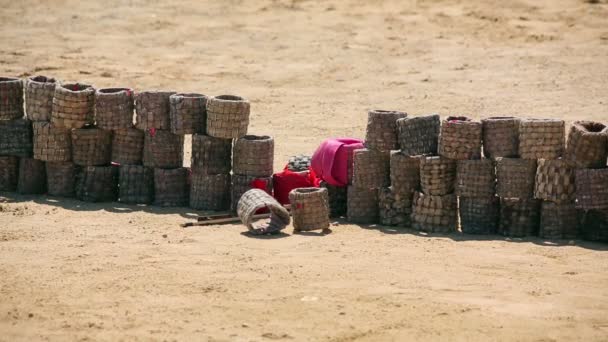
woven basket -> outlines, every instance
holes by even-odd
[[[79,173],[76,185],[76,197],[82,201],[93,202],[109,202],[117,200],[117,194],[118,168],[114,166],[87,166],[82,168],[81,172]]]
[[[23,107],[23,84],[21,79],[9,77],[0,77],[0,120],[10,120],[23,118],[24,114]]]
[[[70,129],[55,127],[47,122],[33,122],[33,155],[35,159],[51,162],[71,161],[72,157],[72,152],[71,133]]]
[[[91,127],[86,127],[84,128],[72,130],[72,161],[76,164],[82,166],[100,166],[109,164],[111,160],[111,154],[112,150],[111,146],[112,140],[112,132],[109,131]]]
[[[27,119],[34,121],[50,121],[51,117],[54,93],[56,85],[60,83],[53,78],[44,76],[32,76],[27,79],[25,91],[25,104]]]
[[[575,201],[575,170],[568,161],[560,159],[555,160],[545,159],[539,159],[535,181],[535,190],[534,194],[536,199],[541,199],[558,203],[571,202]]]
[[[274,147],[274,138],[267,136],[247,135],[236,140],[233,149],[233,172],[236,174],[262,177],[271,176],[273,173]]]
[[[142,164],[145,132],[132,128],[129,129],[121,129],[113,131],[112,140],[112,148],[111,159],[112,161],[121,165],[138,165]]]
[[[454,191],[457,165],[455,160],[442,157],[432,156],[433,157],[428,156],[420,158],[420,173],[421,189],[424,194],[435,196],[441,196],[449,194]]]
[[[169,131],[163,130],[151,130],[145,133],[144,139],[143,160],[143,165],[147,167],[156,168],[178,168],[183,166],[183,146],[184,148],[183,136],[173,134]]]
[[[408,155],[433,155],[437,154],[439,136],[441,123],[439,115],[435,114],[434,115],[397,119],[397,125],[398,139],[400,148],[403,154]]]
[[[154,170],[140,165],[121,165],[119,168],[119,196],[118,201],[123,203],[146,204],[152,203],[154,196]]]
[[[389,152],[398,149],[397,128],[397,120],[402,119],[407,117],[407,113],[398,111],[374,110],[368,111],[368,118],[365,141],[365,146],[370,149],[383,152]]]
[[[192,151],[191,164],[192,168],[211,175],[214,174],[227,174],[231,172],[232,156],[232,140],[217,138],[201,134],[194,134],[192,137]]]
[[[0,121],[0,155],[9,155],[23,157],[31,157],[33,152],[32,129],[32,125],[31,121],[23,119],[16,119],[14,120]]]
[[[154,185],[155,197],[154,204],[159,206],[168,207],[184,207],[188,205],[189,197],[189,190],[188,177],[189,171],[187,168],[181,167],[182,168],[168,169],[154,168]]]
[[[207,98],[207,134],[214,137],[227,139],[238,138],[246,135],[249,123],[250,105],[249,101],[239,96],[227,95],[219,95],[221,96]]]
[[[19,158],[12,156],[0,156],[0,191],[5,191],[14,192],[17,188],[18,180],[19,162]]]
[[[70,162],[46,162],[47,187],[49,195],[64,197],[74,197],[75,191],[76,179],[79,169],[76,165]]]
[[[575,121],[571,127],[569,132],[567,145],[565,153],[565,158],[574,164],[575,168],[602,168],[606,167],[606,160],[608,156],[608,128],[603,124],[597,122],[587,121]]]
[[[398,193],[391,187],[387,188],[382,188],[378,190],[379,202],[378,204],[379,208],[379,220],[382,225],[393,226],[399,226],[403,227],[411,225],[411,218],[413,197],[413,193],[408,195]]]
[[[136,127],[141,130],[159,129],[162,130],[170,130],[170,111],[169,98],[176,92],[168,91],[144,91],[135,94]]]
[[[460,223],[462,232],[466,234],[492,234],[496,232],[498,226],[499,216],[499,198],[493,196],[482,198],[459,197],[459,205]]]
[[[519,131],[520,119],[513,117],[490,117],[485,119],[481,120],[482,124],[483,138],[483,151],[486,158],[510,157],[512,158],[518,156],[519,143]]]
[[[563,120],[547,119],[522,119],[520,123],[519,134],[519,157],[525,159],[556,159],[562,156],[564,151],[565,137],[565,124]]]
[[[594,209],[601,210],[608,210],[608,169],[578,169],[575,174],[576,196],[577,201],[576,204],[577,208],[588,210]]]
[[[244,193],[238,202],[236,211],[243,224],[247,227],[250,233],[255,235],[270,234],[278,233],[290,223],[290,217],[289,212],[274,199],[274,198],[264,191],[259,189],[251,189]],[[254,223],[254,216],[259,209],[267,208],[270,213],[270,218],[266,220],[262,220]]]
[[[95,91],[95,117],[97,126],[102,129],[109,130],[128,129],[133,127],[134,111],[134,103],[133,90],[129,88],[102,88]]]
[[[296,172],[304,172],[309,170],[311,162],[312,157],[307,155],[303,155],[301,154],[299,155],[291,156],[288,161],[287,168],[288,170]]]
[[[559,204],[546,201],[542,203],[539,234],[540,237],[546,239],[576,239],[578,236],[578,221],[577,212],[574,203],[567,203]]]
[[[499,233],[507,236],[515,237],[536,236],[538,231],[540,218],[540,201],[533,199],[500,198],[500,210]]]
[[[52,124],[57,127],[70,128],[80,128],[87,124],[94,124],[94,112],[95,90],[91,85],[75,83],[56,85],[53,101],[51,120]]]
[[[590,210],[581,214],[581,225],[580,223],[581,233],[582,237],[586,240],[593,241],[597,241],[608,242],[608,211]]]
[[[432,233],[448,233],[456,231],[458,222],[457,197],[453,194],[439,196],[427,195],[420,192],[415,192],[411,217],[413,228],[422,231]]]
[[[352,184],[359,188],[378,188],[388,186],[390,183],[390,154],[385,152],[381,152],[368,149],[356,149],[353,153],[353,173]]]
[[[175,134],[181,135],[199,133],[204,134],[206,130],[206,110],[207,96],[202,94],[192,93],[179,93],[170,96],[170,118],[171,132]]]
[[[497,186],[496,190],[498,197],[511,198],[519,198],[526,199],[533,198],[534,194],[534,187],[537,164],[536,160],[513,158],[498,158],[496,161],[496,166]]]
[[[320,186],[327,189],[328,193],[328,197],[330,212],[330,217],[340,217],[346,215],[347,209],[347,187],[342,187],[334,186],[329,184],[324,181],[321,181]]]
[[[42,194],[46,192],[46,171],[45,162],[30,158],[21,158],[19,162],[19,173],[17,191],[22,194]]]
[[[347,221],[354,223],[365,224],[371,224],[379,222],[378,194],[378,189],[361,188],[353,186],[348,186],[347,195]]]
[[[403,196],[412,196],[414,192],[420,190],[420,164],[421,156],[410,156],[400,151],[391,151],[390,158],[390,183],[394,192]]]
[[[209,174],[196,168],[193,168],[191,184],[190,185],[190,199],[189,203],[191,208],[199,210],[204,210],[221,211],[230,209],[231,193],[231,174]]]
[[[293,189],[289,194],[289,198],[291,206],[291,212],[293,216],[293,221],[294,231],[308,231],[329,228],[330,222],[329,217],[330,213],[329,211],[328,194],[327,189],[321,188],[310,187],[308,188],[301,188]]]
[[[494,163],[492,159],[481,159],[479,160],[459,160],[457,163],[457,170],[455,191],[458,196],[480,198],[486,198],[494,196],[495,192],[496,179]]]
[[[482,126],[480,122],[472,121],[466,117],[457,117],[451,116],[442,121],[441,129],[438,146],[438,154],[446,158],[461,160],[470,159],[481,159],[482,130]]]
[[[231,210],[236,211],[238,202],[242,195],[249,190],[256,188],[265,188],[263,189],[271,195],[273,184],[272,177],[261,177],[241,175],[234,174],[232,175],[231,198]]]

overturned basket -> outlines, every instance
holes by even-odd
[[[271,196],[266,192],[259,189],[251,189],[243,194],[239,200],[237,206],[237,214],[244,225],[248,228],[250,233],[257,235],[277,233],[286,227],[290,222],[290,216],[288,211],[282,206]],[[259,222],[254,224],[255,217],[254,216],[257,211],[266,208],[270,211],[270,217],[268,221]]]
[[[308,231],[320,229],[325,229],[329,228],[329,214],[328,191],[324,188],[318,188],[310,187],[308,188],[301,188],[293,189],[289,194],[289,196],[293,218],[294,231]]]

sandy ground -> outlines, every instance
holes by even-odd
[[[241,225],[183,229],[178,226],[196,214],[189,209],[165,209],[109,204],[87,204],[71,200],[3,194],[0,205],[0,340],[286,340],[369,341],[386,340],[539,341],[608,339],[608,245],[575,241],[552,245],[538,239],[510,240],[499,237],[423,236],[411,231],[337,224],[330,235],[286,235],[260,239],[245,237]],[[524,116],[608,120],[608,2],[592,4],[582,0],[308,1],[16,1],[0,0],[0,72],[7,75],[53,74],[66,81],[91,82],[99,87],[131,86],[137,89],[162,88],[211,94],[234,93],[248,97],[252,103],[251,132],[272,134],[276,139],[276,168],[281,169],[290,154],[311,153],[320,141],[329,136],[363,136],[368,108],[398,109],[413,113],[468,114],[475,117],[514,114]]]

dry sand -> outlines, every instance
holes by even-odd
[[[107,204],[87,204],[72,200],[23,197],[5,193],[0,209],[0,340],[331,340],[454,340],[471,341],[514,340],[535,341],[608,339],[608,245],[577,241],[551,246],[538,239],[510,240],[499,237],[423,236],[409,230],[397,231],[339,223],[330,235],[289,235],[260,239],[245,237],[241,225],[183,229],[177,226],[196,214],[187,209],[165,209]],[[0,71],[7,75],[49,74],[67,81],[91,82],[99,87],[130,86],[140,89],[161,88],[217,94],[234,93],[248,97],[252,103],[251,132],[273,134],[276,139],[276,168],[281,169],[290,154],[311,153],[320,141],[333,135],[362,137],[368,108],[399,109],[415,114],[435,112],[481,116],[514,114],[524,116],[608,120],[608,2],[592,4],[582,0],[308,1],[17,1],[0,1]]]

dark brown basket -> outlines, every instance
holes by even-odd
[[[383,152],[367,149],[355,149],[353,155],[353,177],[352,181],[353,185],[359,188],[378,188],[388,186],[390,183],[390,153]]]
[[[118,201],[123,203],[146,204],[151,204],[154,198],[154,169],[149,168],[139,165],[121,165],[119,168],[119,192]]]
[[[76,178],[79,172],[79,168],[74,164],[70,162],[46,162],[47,186],[48,194],[53,196],[68,197],[74,197],[75,193]]]
[[[241,175],[246,175],[264,177],[271,176],[273,173],[274,147],[274,138],[267,136],[245,135],[235,141],[233,152],[233,173]]]
[[[188,206],[189,196],[189,190],[188,177],[189,171],[187,168],[181,167],[182,168],[166,169],[154,168],[154,185],[155,197],[154,204],[159,206],[168,207],[184,207]]]
[[[408,155],[433,155],[437,154],[439,136],[441,123],[439,115],[436,114],[432,115],[398,119],[397,123],[398,139],[400,148],[403,154]]]
[[[208,98],[207,103],[207,134],[214,137],[228,139],[239,138],[246,135],[249,123],[250,105],[249,101],[239,96],[229,95],[222,95]]]
[[[10,120],[23,118],[24,114],[23,107],[23,83],[21,79],[9,77],[0,77],[0,120]]]
[[[413,193],[409,194],[400,194],[391,187],[379,189],[379,220],[382,225],[393,226],[398,226],[405,227],[411,225],[411,218],[413,197]]]
[[[412,211],[412,224],[413,228],[422,231],[432,233],[448,233],[456,231],[458,222],[457,197],[453,194],[438,196],[427,195],[420,192],[415,192]]]
[[[241,175],[234,174],[232,176],[231,199],[231,210],[236,211],[238,202],[242,195],[249,190],[258,187],[263,187],[265,191],[271,194],[273,185],[272,177],[261,177]]]
[[[121,165],[138,165],[142,164],[144,141],[144,132],[133,128],[128,129],[121,129],[113,131],[112,142],[112,152],[111,159],[112,161]]]
[[[518,156],[519,142],[519,131],[520,119],[513,117],[491,117],[482,120],[483,142],[483,150],[485,158],[491,158],[506,157],[513,158]]]
[[[39,75],[30,77],[26,80],[25,101],[26,114],[28,119],[34,121],[50,121],[51,119],[53,100],[55,88],[58,83],[60,83],[53,78]]]
[[[223,211],[230,209],[231,193],[231,174],[209,174],[196,168],[192,168],[192,178],[190,188],[190,207],[194,209],[201,210]]]
[[[442,121],[440,136],[439,135],[438,151],[439,155],[447,158],[460,160],[471,159],[481,159],[482,131],[482,126],[480,122],[472,121],[468,118],[464,116],[460,117],[451,116]]]
[[[563,120],[549,119],[522,119],[520,123],[519,134],[519,157],[525,159],[557,159],[563,155],[565,143],[565,124]]]
[[[134,111],[134,103],[133,90],[130,88],[102,88],[95,91],[95,117],[97,126],[102,129],[109,130],[128,129],[133,127]]]
[[[192,151],[191,164],[192,168],[210,175],[215,174],[227,174],[231,172],[232,156],[232,140],[217,138],[201,134],[194,134],[192,137]]]
[[[495,233],[498,227],[499,215],[499,201],[498,197],[490,196],[491,197],[480,198],[459,197],[459,205],[460,223],[462,232],[466,234],[491,234]]]
[[[52,124],[57,127],[70,128],[80,128],[87,124],[94,124],[94,110],[95,90],[91,85],[76,83],[58,84],[55,89],[51,119]]]
[[[330,224],[329,217],[329,203],[327,189],[321,188],[310,187],[308,188],[297,188],[292,190],[289,194],[289,198],[291,206],[291,212],[293,216],[293,221],[294,231],[307,231],[323,229],[328,229]]]
[[[184,148],[183,136],[173,134],[169,131],[163,130],[151,130],[145,133],[144,142],[143,161],[143,165],[147,167],[158,168],[178,168],[183,166],[183,146]]]
[[[397,119],[407,118],[407,113],[398,111],[374,110],[368,111],[368,118],[365,141],[365,146],[369,149],[388,153],[392,150],[398,149],[397,128]]]
[[[72,157],[72,152],[71,133],[70,129],[52,126],[49,122],[33,122],[33,155],[35,159],[52,162],[71,161]]]
[[[0,156],[0,191],[7,191],[12,192],[16,191],[18,182],[19,158],[14,156]]]
[[[571,127],[569,132],[567,145],[565,153],[565,158],[574,164],[575,168],[602,168],[606,167],[606,162],[608,155],[608,128],[602,123],[590,121],[575,121]]]
[[[420,164],[421,156],[410,156],[400,151],[391,151],[390,158],[390,183],[394,192],[402,196],[412,197],[414,192],[420,190]]]
[[[136,92],[135,97],[136,127],[141,130],[159,129],[164,130],[170,130],[170,109],[169,100],[170,96],[176,93],[172,91],[145,91],[143,92]]]
[[[578,222],[577,211],[574,203],[565,203],[559,204],[546,201],[542,203],[541,210],[541,214],[539,234],[540,237],[546,239],[576,239],[578,236]]]
[[[575,201],[575,170],[568,161],[560,159],[553,160],[547,159],[539,159],[535,181],[535,198],[554,202],[558,203],[571,202]]]
[[[585,212],[579,213],[580,219],[581,224],[580,225],[582,237],[586,240],[593,241],[597,241],[608,242],[608,210],[604,211],[596,210],[590,210]]]
[[[496,163],[497,189],[497,194],[499,197],[510,198],[523,198],[521,199],[533,198],[534,194],[534,187],[537,164],[536,160],[529,159],[507,158],[497,158]]]
[[[608,169],[577,169],[575,175],[576,195],[577,203],[576,201],[577,208],[588,210],[594,209],[601,210],[608,210]]]
[[[112,132],[109,131],[91,127],[87,127],[85,128],[72,130],[72,161],[76,164],[82,166],[100,166],[109,164],[111,160],[111,154]]]
[[[328,197],[330,212],[330,217],[340,217],[346,215],[347,207],[347,186],[342,187],[334,186],[329,184],[322,180],[320,186],[326,188],[328,191]]]
[[[14,120],[0,121],[0,155],[9,155],[23,157],[31,157],[33,152],[32,129],[32,125],[31,121],[23,119],[16,119]]]
[[[109,202],[117,200],[117,196],[118,167],[114,166],[85,166],[79,173],[76,185],[76,197],[82,201],[93,202]]]
[[[494,196],[495,192],[496,179],[494,163],[492,159],[482,159],[478,160],[459,160],[457,163],[457,168],[456,185],[455,190],[457,195],[464,197],[486,198]]]
[[[347,221],[360,224],[371,224],[379,222],[378,193],[378,189],[361,188],[353,186],[348,186],[347,195]]]
[[[515,237],[536,236],[538,232],[540,220],[540,201],[533,199],[528,199],[500,198],[500,211],[499,232],[506,236]]]
[[[274,199],[274,198],[264,191],[259,189],[251,189],[243,194],[238,203],[236,211],[243,224],[247,227],[250,233],[255,235],[270,234],[274,234],[279,232],[287,226],[290,222],[290,217],[289,212]],[[261,209],[267,208],[270,212],[270,218],[254,224],[254,215]]]
[[[170,114],[171,132],[175,134],[181,135],[198,133],[203,134],[205,133],[206,123],[206,110],[207,96],[202,94],[192,93],[179,93],[170,96]]]
[[[46,192],[46,171],[45,162],[30,158],[21,158],[19,164],[19,174],[17,191],[22,194],[42,194]]]
[[[420,171],[421,189],[424,194],[435,196],[441,196],[449,194],[454,191],[457,165],[455,160],[436,156],[425,156],[420,159]]]

